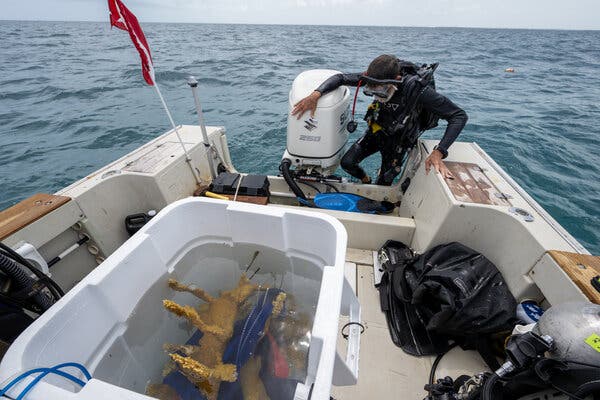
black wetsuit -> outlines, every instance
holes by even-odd
[[[342,168],[353,176],[361,180],[367,176],[363,169],[359,166],[360,162],[377,151],[381,152],[382,162],[377,179],[376,184],[381,185],[391,185],[399,171],[408,149],[414,145],[414,140],[422,130],[418,118],[410,121],[400,129],[393,128],[399,119],[403,119],[403,115],[407,107],[407,100],[405,94],[407,84],[400,84],[394,96],[386,103],[372,102],[366,117],[369,123],[369,127],[364,135],[352,145],[344,155],[341,161]],[[443,137],[437,146],[443,154],[447,154],[448,149],[455,140],[467,122],[467,114],[450,100],[430,87],[426,87],[419,96],[416,106],[426,110],[447,121],[447,127]],[[321,84],[316,90],[323,94],[343,85],[350,86],[357,86],[363,74],[357,73],[334,75]]]

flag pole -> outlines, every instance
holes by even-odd
[[[211,178],[215,179],[216,173],[214,166],[213,157],[211,153],[212,148],[211,147],[209,140],[203,115],[202,106],[201,106],[197,92],[198,88],[198,82],[194,76],[189,76],[187,83],[191,87],[197,112],[200,127],[208,161],[211,174]]]
[[[168,117],[171,124],[183,149],[186,159],[186,161],[190,167],[197,184],[201,184],[201,181],[196,170],[193,166],[191,162],[192,160],[188,153],[183,141],[179,133],[178,127],[176,125],[173,119],[165,101],[155,80],[153,78],[154,82],[154,86]]]

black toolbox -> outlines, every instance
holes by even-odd
[[[238,195],[253,196],[261,196],[268,197],[270,193],[269,190],[269,181],[267,175],[241,175],[236,173],[222,172],[214,179],[210,186],[210,191],[219,194],[235,194],[237,189]]]

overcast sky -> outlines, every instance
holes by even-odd
[[[124,0],[125,4],[135,13],[141,22],[192,22],[215,23],[370,25],[401,26],[431,26],[571,29],[600,29],[600,0],[358,0]],[[106,20],[107,11],[106,0],[3,0],[0,9],[0,19],[35,20],[70,20],[101,21]]]

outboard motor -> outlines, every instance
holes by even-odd
[[[305,199],[304,194],[294,181],[294,177],[299,175],[312,178],[316,180],[324,179],[335,172],[340,163],[349,134],[346,130],[347,121],[349,115],[350,91],[347,87],[342,86],[320,97],[316,111],[312,118],[307,111],[300,119],[291,115],[294,105],[314,91],[318,86],[331,76],[341,72],[321,69],[305,71],[298,75],[294,81],[289,95],[287,137],[287,146],[283,156],[280,168],[286,181],[298,198]],[[295,172],[289,170],[293,165]]]
[[[298,75],[294,81],[289,95],[287,137],[287,147],[282,159],[289,159],[292,165],[298,170],[314,171],[322,175],[328,175],[333,173],[339,165],[343,151],[348,139],[348,133],[346,129],[347,120],[349,115],[350,91],[347,87],[343,86],[320,97],[316,111],[312,118],[308,111],[299,119],[291,114],[294,105],[315,90],[320,84],[333,75],[341,72],[333,70],[309,70]]]

